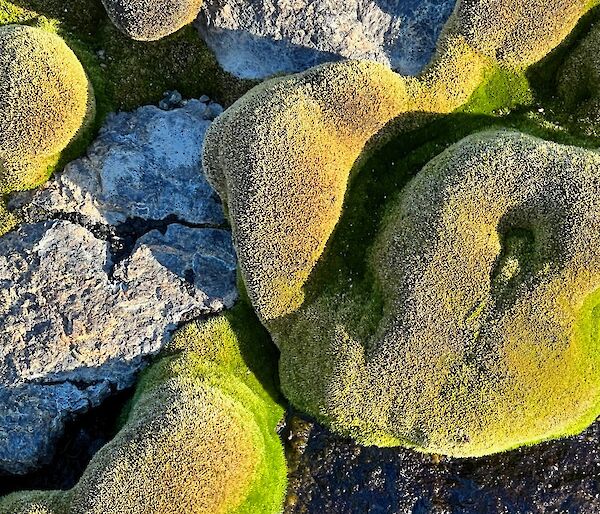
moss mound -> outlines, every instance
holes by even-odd
[[[195,19],[199,12],[203,0],[102,0],[109,16],[116,26],[124,33],[132,39],[143,41],[153,41],[158,40],[175,32]]]
[[[510,0],[506,1],[474,0],[464,0],[457,3],[455,22],[457,29],[471,46],[484,54],[494,58],[504,65],[516,67],[526,67],[538,61],[559,44],[570,32],[578,20],[590,6],[590,0]]]
[[[600,264],[597,183],[600,172],[600,156],[597,152],[551,143],[515,132],[494,132],[470,136],[432,160],[403,191],[397,205],[387,216],[369,259],[371,290],[352,288],[319,295],[283,322],[272,324],[281,348],[280,376],[284,393],[295,404],[365,444],[413,446],[421,450],[457,456],[479,456],[581,431],[600,414]]]
[[[600,24],[596,23],[588,34],[567,59],[558,77],[558,94],[567,111],[573,113],[578,122],[586,126],[589,133],[598,136],[600,132],[600,55],[598,51],[600,47]]]
[[[241,307],[226,315],[187,325],[176,334],[165,356],[145,372],[140,382],[124,425],[115,438],[95,455],[78,484],[69,492],[29,492],[10,495],[0,502],[0,512],[47,513],[105,513],[108,505],[114,513],[256,513],[280,513],[286,486],[286,469],[283,450],[275,429],[283,411],[257,378],[265,370],[250,371],[241,350],[257,355],[264,343],[261,332],[255,328],[257,320]]]
[[[341,215],[343,199],[352,168],[368,141],[393,119],[394,130],[407,130],[423,124],[433,115],[449,113],[461,107],[490,75],[501,67],[522,68],[552,50],[573,27],[587,6],[579,0],[558,0],[550,2],[515,0],[508,2],[463,1],[458,4],[442,35],[437,53],[429,67],[418,77],[402,77],[375,63],[345,62],[325,65],[291,77],[265,82],[245,95],[209,129],[205,142],[205,167],[212,182],[228,205],[242,273],[251,300],[263,321],[268,322],[291,313],[303,303],[305,284]],[[519,45],[532,52],[517,52]],[[505,12],[511,12],[511,17],[504,19]]]
[[[57,159],[57,155],[65,148],[92,117],[94,109],[94,100],[91,87],[83,68],[75,55],[59,36],[50,32],[26,26],[8,25],[0,27],[0,142],[0,193],[34,187],[46,180],[49,166]]]

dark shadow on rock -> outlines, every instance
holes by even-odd
[[[119,429],[119,419],[124,408],[133,395],[133,389],[128,389],[113,395],[97,407],[89,411],[76,419],[71,419],[67,424],[63,436],[57,441],[55,454],[51,461],[35,472],[25,475],[0,475],[0,496],[19,491],[28,490],[67,490],[73,487],[82,475],[90,460],[101,447],[112,439]]]
[[[366,2],[359,3],[356,13],[348,6],[348,19],[353,21],[349,29],[347,21],[340,27],[323,27],[311,19],[302,24],[302,36],[296,21],[303,11],[284,7],[274,13],[265,13],[261,1],[251,2],[243,11],[243,18],[233,20],[240,28],[216,27],[212,18],[221,19],[213,14],[223,8],[224,0],[217,0],[212,2],[206,2],[198,18],[197,25],[201,35],[215,54],[222,67],[227,71],[242,78],[259,79],[271,76],[299,72],[319,64],[338,61],[347,57],[388,61],[396,71],[408,74],[416,74],[429,62],[435,50],[437,41],[443,26],[453,11],[455,0],[375,0],[368,7]],[[331,17],[344,12],[335,3],[323,1],[319,15],[331,8]],[[351,41],[345,43],[334,40],[346,41],[349,33],[355,32],[365,38],[361,44]],[[328,48],[339,44],[339,48]]]

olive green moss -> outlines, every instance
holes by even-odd
[[[44,182],[57,170],[83,154],[97,133],[108,113],[117,110],[130,110],[142,105],[158,102],[165,91],[177,89],[186,97],[196,97],[205,94],[227,106],[249,89],[255,83],[237,79],[221,69],[213,55],[192,27],[186,27],[176,33],[157,42],[146,43],[133,41],[117,30],[108,18],[100,0],[74,0],[67,2],[60,0],[0,0],[0,26],[10,24],[26,24],[56,33],[62,37],[81,62],[92,85],[96,101],[96,116],[83,126],[77,135],[63,151],[47,159],[45,171],[38,182]],[[5,233],[19,223],[13,214],[0,217],[0,233]]]
[[[388,291],[384,291],[377,275],[383,266],[373,264],[372,253],[384,219],[407,183],[432,159],[460,139],[482,129],[507,127],[557,142],[591,148],[598,146],[598,140],[572,128],[556,116],[552,95],[545,94],[547,70],[559,54],[584,35],[595,10],[575,24],[585,5],[580,1],[566,2],[533,2],[535,9],[528,11],[526,1],[508,3],[517,6],[524,19],[510,18],[511,27],[489,42],[482,41],[477,28],[466,34],[481,51],[497,58],[495,63],[469,51],[457,36],[456,25],[450,24],[435,60],[422,77],[406,81],[405,92],[391,79],[390,95],[406,93],[408,108],[369,143],[349,173],[350,179],[338,220],[339,183],[347,178],[345,138],[353,134],[352,116],[363,110],[347,108],[345,102],[329,92],[331,87],[343,90],[344,67],[325,67],[259,86],[214,124],[206,140],[205,163],[212,181],[228,204],[243,275],[254,305],[282,351],[280,370],[283,390],[293,403],[336,429],[367,443],[402,444],[459,455],[488,453],[567,434],[589,422],[595,406],[583,413],[580,388],[565,420],[557,421],[546,410],[540,419],[554,419],[543,428],[527,418],[540,406],[539,397],[514,432],[501,427],[476,441],[477,428],[470,425],[471,435],[447,434],[445,439],[429,427],[407,429],[399,399],[385,389],[402,392],[402,369],[391,377],[378,369],[389,381],[365,391],[379,373],[364,374],[378,347],[383,317],[391,317]],[[538,273],[528,258],[531,247],[526,231],[503,234],[498,265],[492,278],[495,302],[499,305],[515,301],[515,285],[525,275]],[[447,405],[441,396],[437,422],[454,428],[458,417],[447,408],[468,397],[468,385],[478,380],[468,354],[464,364],[450,369]],[[476,302],[465,315],[468,344],[472,346],[483,336],[479,324],[490,303]],[[456,93],[443,73],[454,64],[469,79],[469,102],[456,101],[466,89],[460,80]],[[563,356],[568,369],[561,387],[575,379],[588,361]],[[374,113],[388,98],[376,88],[370,88]],[[434,369],[419,380],[425,389],[438,380]],[[329,127],[326,149],[321,155],[319,135],[323,126]],[[530,43],[534,37],[536,45],[529,46],[522,62],[515,42]],[[414,354],[403,363],[409,370],[422,364]],[[366,80],[357,72],[353,86],[359,91]],[[314,209],[314,196],[323,201],[325,213]],[[573,35],[551,52],[573,25]],[[291,110],[276,110],[293,96]],[[553,408],[566,401],[564,386]],[[389,367],[397,363],[393,350],[387,355]],[[530,69],[526,66],[549,52],[549,56]],[[566,18],[547,16],[564,8]],[[480,18],[482,30],[490,30],[488,19]],[[336,226],[330,238],[322,227]],[[379,399],[364,408],[363,398]],[[485,397],[486,391],[479,387],[474,397]],[[305,281],[296,279],[308,269],[310,274]],[[428,300],[434,304],[447,299],[434,296]],[[459,108],[445,116],[448,105]],[[328,243],[319,248],[324,232]],[[361,109],[372,105],[361,99]],[[466,71],[474,61],[480,65]],[[465,2],[470,8],[479,2]]]
[[[34,23],[39,16],[53,20],[62,36],[72,44],[87,50],[94,60],[83,64],[88,72],[88,66],[100,68],[99,78],[105,85],[108,111],[118,110],[130,110],[141,105],[158,102],[166,90],[178,89],[185,97],[196,97],[205,94],[227,106],[253,86],[254,82],[237,79],[220,68],[215,58],[193,27],[189,26],[157,42],[137,42],[130,39],[116,28],[107,16],[100,0],[77,0],[66,3],[56,0],[0,0],[0,23]]]
[[[69,492],[26,492],[9,495],[0,501],[0,514],[17,512],[25,514],[104,513],[108,504],[114,513],[137,512],[163,514],[183,512],[247,514],[280,513],[286,487],[286,469],[282,446],[275,430],[284,410],[279,406],[274,364],[276,355],[264,331],[252,311],[242,303],[226,314],[190,323],[179,330],[168,347],[142,375],[133,398],[124,415],[125,422],[114,439],[96,454],[76,486]]]
[[[173,33],[194,21],[200,10],[203,0],[171,0],[167,2],[142,0],[102,0],[109,16],[115,25],[125,34],[134,40],[143,41],[157,41]]]
[[[362,173],[356,176],[346,201],[355,198],[358,204],[347,210],[310,284],[311,290],[301,310],[270,325],[282,348],[280,371],[284,394],[297,406],[364,444],[401,445],[459,456],[480,455],[576,433],[593,421],[599,410],[598,339],[598,292],[586,295],[599,287],[594,243],[588,243],[568,265],[557,257],[556,269],[545,278],[557,287],[548,288],[548,298],[530,299],[521,285],[532,276],[546,276],[546,262],[533,257],[533,243],[528,229],[505,231],[499,226],[498,253],[491,249],[489,287],[492,300],[466,305],[462,297],[477,296],[474,286],[465,286],[464,296],[455,280],[477,276],[486,266],[476,267],[464,274],[452,267],[458,256],[473,250],[473,263],[481,257],[465,240],[451,250],[440,250],[443,232],[430,234],[438,224],[428,213],[440,204],[435,200],[419,201],[403,191],[404,205],[426,216],[427,222],[416,224],[410,237],[402,238],[393,231],[396,248],[388,258],[374,258],[375,250],[363,241],[392,241],[392,235],[382,236],[383,227],[400,220],[410,228],[412,212],[388,211],[398,200],[383,186],[379,199],[372,171],[369,179],[358,188]],[[557,214],[566,204],[576,212],[598,212],[593,193],[594,173],[600,173],[597,154],[519,138],[499,136],[494,152],[508,157],[499,164],[493,153],[469,157],[468,146],[486,148],[485,136],[458,143],[452,163],[464,162],[469,173],[491,166],[515,178],[527,176],[524,170],[539,169],[540,190],[554,192]],[[514,336],[520,323],[498,319],[489,310],[500,312],[518,302],[540,308],[540,313],[523,317],[523,339]],[[449,205],[447,212],[467,220],[481,218],[482,230],[487,231],[486,216],[494,210],[478,199],[457,204],[465,213]],[[569,339],[561,327],[544,326],[544,318],[570,327],[571,306],[564,311],[562,300],[552,303],[558,291],[570,291],[577,330],[581,333]],[[464,309],[465,332],[459,332],[466,345],[459,349],[461,338],[441,335],[461,324],[446,320],[446,309]],[[444,177],[448,158],[444,153],[415,177],[422,183],[433,176]],[[482,195],[489,194],[497,211],[511,197],[495,188],[488,179],[481,179]],[[435,245],[440,256],[430,276],[404,263],[428,261]],[[488,360],[493,354],[492,362],[518,377],[519,383],[504,384]],[[382,222],[371,224],[360,219],[374,211],[380,198],[388,206],[380,211]],[[584,239],[596,229],[597,223],[573,218]],[[408,291],[407,286],[395,283],[404,275],[406,284],[421,280],[409,299],[397,305]],[[570,168],[573,183],[585,176],[576,196],[561,193],[561,187],[571,187]],[[400,332],[389,331],[416,307],[415,313]],[[447,234],[468,237],[472,229],[453,227]],[[394,347],[405,337],[415,337],[406,351]],[[467,196],[478,196],[476,185],[469,181]],[[547,342],[570,340],[566,350]],[[396,190],[401,190],[408,177],[397,177]],[[430,178],[422,192],[439,186]],[[493,236],[496,222],[492,221],[489,230]],[[479,215],[466,214],[473,206]],[[583,295],[583,308],[579,306],[578,294]],[[448,341],[453,350],[442,351]],[[513,144],[518,155],[510,157]],[[410,376],[419,376],[412,386]],[[511,183],[504,177],[498,184]],[[428,326],[427,319],[440,325]]]

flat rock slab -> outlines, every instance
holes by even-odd
[[[26,225],[0,239],[0,319],[4,328],[0,335],[0,403],[5,411],[0,416],[0,469],[15,473],[27,471],[44,460],[69,417],[97,405],[113,391],[131,386],[146,357],[157,352],[166,342],[178,323],[203,313],[218,311],[235,300],[235,256],[229,234],[223,230],[190,228],[171,224],[164,235],[155,230],[139,239],[130,257],[114,265],[106,242],[96,238],[84,227],[65,221],[50,222]]]
[[[201,164],[202,146],[205,132],[214,117],[222,109],[192,99],[183,107],[167,111],[151,106],[144,106],[130,113],[111,114],[96,140],[89,148],[86,156],[67,165],[64,171],[35,196],[30,207],[41,209],[50,215],[58,213],[75,212],[85,216],[90,222],[112,225],[123,223],[132,218],[148,220],[162,220],[170,216],[194,224],[223,224],[225,220],[219,198],[204,177]]]
[[[348,58],[378,61],[404,74],[416,74],[429,62],[442,28],[454,8],[456,0],[205,0],[198,19],[199,31],[225,70],[241,78],[261,79],[275,74],[298,72],[320,63]]]
[[[236,298],[236,258],[229,231],[223,228],[225,224],[221,202],[202,174],[201,153],[204,132],[221,109],[219,105],[193,100],[178,108],[163,110],[150,106],[111,116],[86,156],[73,162],[36,194],[23,194],[13,199],[30,221],[0,239],[0,321],[4,329],[0,335],[0,473],[26,474],[44,465],[52,458],[57,441],[65,430],[66,423],[99,404],[115,392],[131,386],[149,356],[158,353],[178,324],[202,314],[216,312],[232,305]]]

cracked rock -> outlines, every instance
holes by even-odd
[[[0,338],[0,473],[26,474],[48,463],[67,423],[100,403],[115,392],[131,386],[149,356],[160,350],[178,324],[204,313],[217,312],[232,305],[236,298],[236,257],[219,198],[206,181],[201,168],[202,143],[206,129],[223,108],[208,101],[191,100],[167,111],[148,105],[131,113],[112,114],[85,156],[73,162],[38,192],[17,194],[11,204],[20,208],[29,223],[0,239],[0,318],[3,328]]]
[[[111,115],[84,157],[67,165],[64,172],[48,183],[46,187],[36,194],[28,208],[29,211],[40,211],[47,217],[62,213],[78,212],[92,223],[112,225],[125,223],[128,219],[161,220],[170,216],[192,224],[223,225],[225,221],[220,200],[204,177],[201,164],[202,140],[212,119],[223,110],[218,104],[207,104],[191,99],[182,107],[167,111],[154,106],[144,106],[130,113],[120,113]]]
[[[25,473],[44,463],[52,454],[52,448],[69,418],[97,405],[113,391],[131,386],[146,357],[157,352],[180,322],[203,313],[216,312],[235,301],[235,256],[229,233],[218,229],[200,229],[171,224],[163,234],[155,229],[141,237],[129,257],[114,266],[107,242],[97,239],[85,227],[66,221],[49,221],[26,225],[0,239],[0,318],[3,328],[0,341],[0,471],[14,473]]]
[[[416,74],[429,62],[442,28],[454,8],[455,0],[331,0],[205,0],[198,21],[199,31],[225,70],[243,78],[259,79],[276,74],[297,72],[321,63],[346,58],[373,60],[389,66],[404,74]]]

